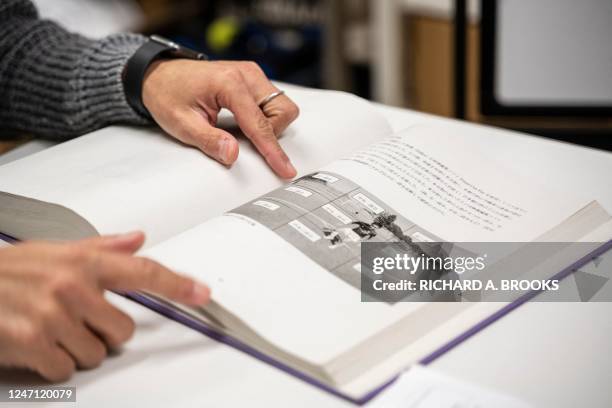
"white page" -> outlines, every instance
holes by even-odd
[[[325,251],[327,244],[319,227],[308,226],[303,215],[298,216],[302,226],[292,225],[293,221],[284,223],[275,231],[253,220],[248,211],[270,211],[273,220],[284,219],[284,213],[274,206],[287,201],[292,194],[305,206],[317,196],[310,187],[304,187],[298,182],[281,190],[282,197],[272,192],[233,211],[239,214],[216,218],[154,248],[147,254],[171,267],[204,280],[211,285],[214,299],[243,320],[256,331],[275,344],[312,362],[322,364],[330,361],[344,351],[359,344],[384,328],[399,321],[418,308],[427,307],[431,304],[397,303],[362,303],[358,285],[352,285],[339,278],[347,269],[327,269],[321,265],[327,261],[306,253],[316,244]],[[445,136],[444,129],[439,127],[416,127],[401,136],[403,140],[416,144],[433,158],[443,163],[472,185],[524,209],[522,216],[504,223],[495,231],[486,231],[439,213],[431,213],[431,208],[367,166],[350,160],[335,161],[315,176],[326,178],[339,189],[347,189],[343,177],[359,184],[362,195],[381,208],[394,210],[398,217],[396,222],[406,235],[418,233],[434,239],[440,237],[459,242],[477,239],[518,241],[537,237],[565,220],[585,204],[581,199],[560,198],[502,170],[469,153],[470,149]],[[427,321],[417,319],[409,324],[414,333],[422,335],[434,328],[431,316]],[[337,200],[332,203],[338,211],[346,215],[353,204],[343,205]],[[345,256],[328,246],[330,259]],[[349,257],[342,263],[357,267],[358,259]],[[452,316],[439,309],[439,323]],[[290,225],[301,234],[286,233],[291,230]],[[358,197],[350,189],[352,198]]]
[[[530,242],[559,224],[591,202],[592,198],[554,190],[517,175],[498,163],[476,153],[480,149],[466,138],[461,137],[444,126],[425,126],[417,125],[398,133],[381,143],[371,146],[344,160],[336,161],[321,169],[359,181],[360,185],[378,197],[383,197],[389,206],[401,211],[410,210],[405,216],[423,228],[446,241],[461,242]],[[479,224],[467,222],[459,216],[464,214],[473,219],[475,211],[461,211],[471,206],[491,214],[498,212],[497,216],[484,216],[477,220]],[[446,198],[454,203],[457,199],[462,203],[454,208],[459,213],[454,213],[440,205],[423,205],[424,200],[431,202]],[[440,186],[446,181],[450,182],[442,186],[446,189],[453,187],[457,189],[457,193],[445,194]],[[402,157],[403,164],[388,164],[392,157]],[[514,213],[506,218],[502,215],[501,207]],[[433,170],[426,174],[422,169]],[[497,209],[490,203],[498,203]],[[364,165],[366,161],[374,164]],[[432,169],[434,162],[437,169]],[[381,177],[381,172],[388,175]]]
[[[42,152],[0,167],[0,191],[65,206],[85,218],[102,234],[133,230],[144,230],[148,236],[148,245],[164,240],[282,184],[248,142],[241,141],[239,159],[230,170],[205,156],[198,150],[181,145],[157,130],[140,128],[110,127],[59,145]],[[283,135],[281,143],[301,175],[356,149],[378,140],[391,133],[388,123],[366,101],[351,95],[337,92],[309,90],[282,85],[301,108],[301,116]]]
[[[531,406],[520,399],[456,379],[435,371],[431,368],[419,365],[412,368],[402,375],[386,390],[365,406],[369,408],[496,408],[526,408]]]
[[[361,303],[359,291],[340,280],[303,255],[299,250],[262,225],[234,217],[218,217],[145,251],[145,255],[165,264],[182,273],[197,277],[207,283],[212,289],[214,299],[275,345],[306,360],[316,364],[324,364],[352,345],[357,344],[374,331],[390,324],[401,316],[385,303]],[[406,304],[400,306],[415,309],[421,305]]]

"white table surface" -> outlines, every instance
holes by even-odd
[[[107,407],[112,406],[234,407],[247,405],[257,407],[345,407],[352,406],[240,352],[218,343],[126,300],[113,296],[113,301],[119,304],[137,320],[138,332],[120,354],[110,358],[97,370],[77,373],[67,384],[76,386],[78,405]],[[480,385],[520,397],[536,406],[563,407],[611,407],[612,400],[612,303],[528,303],[432,363],[433,369]],[[574,193],[584,194],[597,200],[612,213],[612,154],[536,138],[501,132],[492,132],[487,128],[399,109],[378,106],[396,130],[420,123],[444,123],[460,129],[469,126],[470,136],[478,140],[482,153],[514,170],[555,188],[567,190],[570,185]],[[31,375],[0,370],[0,384],[13,383],[22,384],[34,381]],[[608,253],[602,263],[612,268],[612,254]],[[537,174],[531,171],[535,168],[541,169]]]

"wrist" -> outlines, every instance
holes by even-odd
[[[142,83],[142,104],[152,118],[151,111],[152,104],[155,99],[156,91],[159,91],[160,87],[158,78],[163,75],[161,72],[166,64],[172,60],[160,59],[152,62],[148,67],[145,73]]]
[[[134,110],[142,116],[152,119],[144,101],[144,93],[145,85],[150,74],[165,60],[181,58],[200,60],[206,60],[207,56],[203,54],[183,47],[173,42],[157,36],[151,36],[149,40],[140,47],[128,61],[126,65],[123,77],[124,89],[127,101]]]

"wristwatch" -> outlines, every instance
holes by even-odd
[[[149,37],[148,41],[141,46],[128,61],[124,71],[123,80],[124,90],[128,103],[140,114],[146,117],[151,118],[150,114],[144,105],[142,99],[142,91],[144,78],[148,68],[155,60],[164,58],[175,59],[208,60],[207,55],[182,46],[172,41],[156,35]]]

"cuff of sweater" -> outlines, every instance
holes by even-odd
[[[116,34],[95,42],[83,55],[79,65],[81,75],[79,76],[77,85],[82,111],[87,113],[88,121],[92,120],[99,124],[125,123],[132,124],[148,124],[149,120],[135,111],[128,102],[125,95],[122,77],[127,62],[140,46],[147,41],[145,36],[133,34]]]

